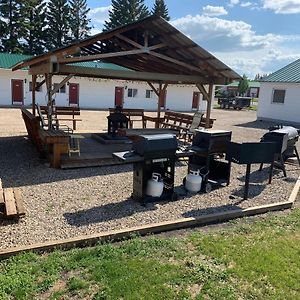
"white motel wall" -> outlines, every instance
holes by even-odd
[[[115,100],[115,87],[124,87],[124,108],[142,108],[146,110],[157,110],[157,96],[153,93],[152,98],[146,98],[146,90],[152,90],[147,83],[116,80],[98,79],[93,78],[73,77],[68,83],[79,83],[79,107],[86,109],[106,109],[114,106]],[[7,69],[0,69],[0,106],[8,106],[12,105],[12,85],[11,80],[16,79],[23,80],[24,100],[23,105],[28,106],[32,104],[30,86],[31,78],[28,74],[27,70],[12,71]],[[166,102],[165,109],[180,111],[192,111],[193,92],[199,92],[196,86],[192,85],[187,86],[183,85],[169,85],[167,89]],[[55,94],[56,105],[61,106],[69,106],[69,92],[68,85],[66,85],[65,91]],[[40,92],[36,92],[36,102],[42,105],[46,105],[46,87],[43,85]],[[202,95],[200,95],[199,110],[206,110],[207,102],[202,100]],[[137,89],[137,93],[135,97],[128,97],[128,89]],[[59,83],[64,77],[54,76],[53,83]],[[43,80],[38,78],[38,81]]]
[[[261,82],[260,93],[258,104],[257,116],[258,120],[280,121],[284,123],[296,124],[300,124],[300,83],[288,83],[266,82]],[[273,103],[273,96],[274,90],[285,90],[285,94],[284,103]]]

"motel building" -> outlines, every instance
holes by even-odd
[[[74,76],[63,86],[59,90],[54,97],[57,106],[78,106],[82,109],[107,109],[121,104],[124,108],[138,108],[153,111],[157,110],[158,97],[146,82],[104,79],[83,77],[78,77]],[[30,106],[32,102],[31,96],[32,86],[31,77],[28,73],[28,69],[13,71],[11,69],[14,65],[21,61],[32,58],[32,56],[4,53],[0,53],[0,106],[7,107]],[[179,111],[189,111],[198,110],[205,111],[207,102],[203,100],[202,95],[195,85],[178,85],[169,85],[165,93],[164,101],[161,104],[161,109]],[[115,64],[95,62],[83,62],[75,64],[79,66],[116,70],[129,70]],[[36,103],[43,105],[47,105],[46,85],[41,85],[36,92]],[[56,85],[62,81],[63,77],[57,76],[53,76],[53,84]],[[43,78],[37,78],[38,83]]]

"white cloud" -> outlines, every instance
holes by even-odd
[[[224,7],[222,6],[212,6],[208,5],[204,7],[203,6],[203,11],[204,15],[209,16],[216,16],[227,15],[228,13]]]
[[[239,0],[230,0],[228,4],[228,6],[232,6],[231,7],[235,5],[239,4]]]
[[[300,0],[263,0],[263,8],[272,10],[277,14],[291,14],[300,13]]]
[[[239,5],[242,7],[248,7],[252,6],[252,2],[248,2],[250,1],[246,2],[243,2]]]
[[[108,18],[109,16],[109,10],[113,7],[111,6],[108,6],[104,7],[98,7],[94,8],[89,11],[88,17],[92,19],[92,23],[96,24],[96,26],[103,26],[103,25]]]
[[[297,46],[300,39],[300,36],[286,35],[281,35],[270,33],[262,35],[258,34],[253,30],[251,25],[242,21],[232,21],[219,18],[200,15],[193,16],[189,15],[170,22],[177,28],[189,36],[201,46],[211,52],[231,67],[241,74],[245,73],[252,78],[258,73],[268,73],[273,72],[280,67],[289,62],[300,57],[300,47]],[[294,47],[290,47],[286,44],[292,44],[295,43]],[[290,50],[295,48],[299,50],[299,52]],[[273,52],[275,48],[279,52]]]
[[[223,52],[239,49],[244,49],[248,50],[266,47],[278,42],[293,38],[289,36],[287,37],[273,34],[259,35],[253,31],[251,25],[243,21],[232,21],[219,18],[200,15],[193,16],[189,15],[173,21],[171,23],[186,34],[190,36],[201,44],[205,43],[206,47],[212,50],[222,49]]]

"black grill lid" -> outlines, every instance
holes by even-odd
[[[178,149],[178,144],[175,136],[170,134],[158,134],[156,135],[141,135],[133,144],[133,150],[137,153],[142,156],[146,154],[147,153],[154,153],[154,152],[159,155],[159,151],[164,151],[165,154],[168,151],[175,154],[177,147]]]
[[[108,116],[107,117],[108,120],[114,122],[127,122],[130,120],[122,113],[113,113]]]

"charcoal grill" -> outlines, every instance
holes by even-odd
[[[245,201],[248,197],[249,186],[250,178],[251,164],[259,163],[257,164],[266,163],[271,164],[269,175],[269,184],[271,183],[274,164],[275,154],[278,149],[278,144],[271,142],[243,143],[239,144],[239,143],[230,142],[227,149],[226,158],[230,163],[233,162],[239,164],[247,164],[245,182],[244,199]]]
[[[219,184],[225,182],[229,185],[230,179],[230,163],[220,159],[226,153],[228,144],[231,140],[232,131],[214,130],[196,130],[192,145],[190,149],[194,151],[194,155],[190,157],[189,162],[189,170],[201,169],[201,168],[205,167],[208,175],[203,178],[202,191],[209,192],[211,189],[211,183]]]
[[[128,128],[129,120],[122,112],[122,107],[118,107],[118,105],[115,109],[114,113],[112,113],[107,117],[108,121],[108,134],[114,137],[116,136],[119,129]]]
[[[158,135],[141,135],[133,142],[132,151],[114,153],[113,156],[124,162],[133,163],[133,191],[132,195],[133,199],[137,200],[143,203],[160,200],[169,200],[174,198],[174,181],[175,169],[176,151],[178,146],[177,141],[175,136],[168,134],[160,134]],[[160,174],[164,184],[164,189],[161,197],[151,197],[146,195],[147,182],[151,178],[153,173],[158,173]]]

